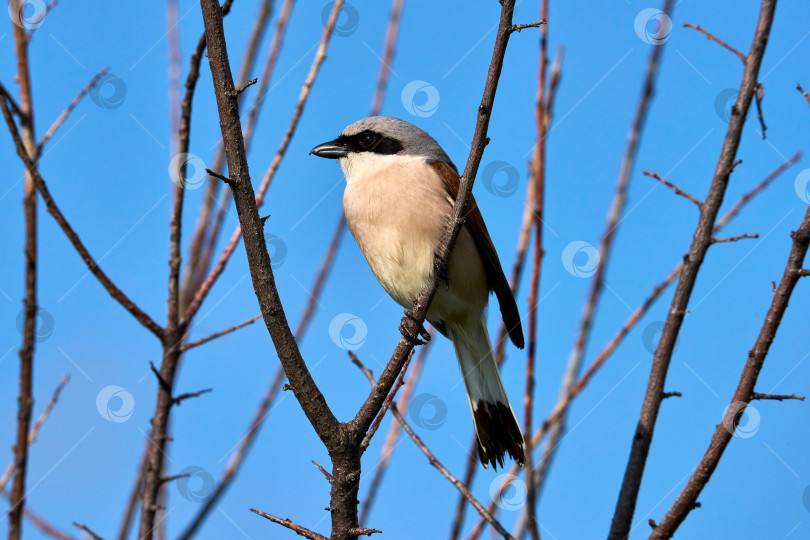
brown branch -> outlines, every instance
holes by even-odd
[[[232,181],[230,178],[223,175],[213,170],[206,168],[205,170],[209,175],[214,177],[226,183],[226,184],[230,184]]]
[[[364,523],[369,515],[373,504],[374,503],[385,472],[390,462],[395,447],[400,435],[401,425],[397,422],[391,422],[381,451],[379,460],[374,469],[374,475],[370,483],[360,511],[359,523]],[[430,350],[434,339],[430,339],[419,351],[410,368],[410,374],[400,395],[399,404],[402,410],[407,410],[414,390],[421,374],[427,354]],[[430,328],[431,338],[435,335],[435,330]],[[463,503],[466,507],[466,499],[462,496]],[[358,366],[364,371],[364,366]]]
[[[515,258],[510,279],[510,286],[512,293],[516,294],[523,270],[534,221],[535,211],[535,199],[536,183],[534,179],[537,173],[535,167],[536,163],[533,159],[530,163],[529,178],[524,205],[524,210],[519,231]],[[561,69],[563,54],[562,48],[558,48],[551,70],[549,85],[545,107],[545,118],[544,125],[549,126],[551,122],[554,100],[561,75]],[[464,485],[470,488],[478,470],[477,445],[477,438],[473,432],[465,474]],[[459,540],[467,506],[466,501],[463,496],[458,499],[456,511],[451,530],[450,540]],[[507,340],[507,327],[501,322],[496,342],[494,356],[497,363],[500,367],[505,359],[505,347]],[[491,504],[488,510],[494,513],[495,505]],[[483,528],[484,521],[479,522]],[[540,138],[535,144],[540,144]],[[538,88],[538,98],[540,93]]]
[[[4,97],[7,101],[13,113],[17,115],[18,117],[22,117],[22,112],[19,106],[16,101],[10,93],[0,81],[0,95]]]
[[[717,215],[728,184],[730,168],[734,162],[744,125],[745,118],[750,106],[774,15],[775,0],[763,0],[755,33],[749,53],[746,57],[745,67],[736,102],[732,109],[728,127],[721,152],[709,190],[704,202],[698,224],[677,285],[660,339],[654,355],[652,367],[637,427],[633,437],[631,451],[608,538],[615,540],[626,538],[630,531],[637,498],[662,398],[663,390],[671,356],[699,270],[710,245]]]
[[[798,91],[802,94],[807,101],[810,106],[810,94],[809,96],[807,92],[805,92],[801,85],[798,82],[796,87]]]
[[[36,169],[28,166],[25,175],[23,206],[24,210],[25,238],[24,248],[25,288],[23,308],[24,312],[21,347],[19,351],[20,363],[16,439],[14,450],[14,475],[8,516],[9,522],[9,540],[19,540],[22,535],[22,518],[25,500],[25,484],[28,456],[28,436],[33,398],[32,389],[35,337],[37,322],[37,205],[35,177]],[[20,125],[22,141],[16,133],[16,127],[4,99],[0,100],[6,120],[14,137],[18,152],[31,157],[30,162],[36,163],[39,155],[34,132],[33,101],[28,61],[28,44],[26,32],[21,24],[12,24],[17,64],[17,79],[20,89]],[[12,0],[10,7],[16,13],[22,13],[23,5],[22,0]]]
[[[209,183],[204,205],[198,220],[198,227],[191,245],[191,259],[194,263],[186,277],[186,303],[192,292],[198,289],[208,272],[230,202],[230,194],[224,190],[218,204],[219,208],[209,232],[209,221],[212,207],[216,198],[219,185],[215,183]],[[247,124],[244,129],[246,151],[250,150],[254,130],[276,63],[287,27],[294,0],[285,0],[278,19],[271,46],[260,79],[259,86],[252,105],[248,112]],[[214,168],[220,170],[224,162],[224,149],[220,147],[216,156]]]
[[[186,343],[181,346],[181,351],[186,351],[192,348],[197,347],[218,338],[233,332],[251,324],[263,316],[259,314],[247,320],[226,329],[214,333],[204,338],[192,342]]]
[[[320,465],[313,460],[312,459],[312,464],[323,474],[326,479],[330,484],[333,483],[333,476]]]
[[[207,388],[209,389],[204,389],[199,391],[184,393],[176,397],[172,397],[172,405],[180,405],[184,400],[196,397],[198,397],[203,394],[212,392],[212,388]]]
[[[757,116],[761,127],[762,135],[762,140],[766,139],[766,133],[767,127],[765,123],[762,111],[762,102],[764,99],[764,86],[759,82],[755,88],[754,98],[757,110]]]
[[[788,304],[790,297],[799,278],[796,271],[801,268],[810,244],[810,207],[808,207],[800,226],[795,232],[791,233],[793,241],[784,272],[753,347],[748,354],[735,392],[721,422],[717,426],[705,454],[684,488],[663,519],[650,535],[651,539],[670,539],[693,508],[704,486],[708,483],[735,431],[738,423],[751,399],[793,399],[797,396],[772,396],[754,393],[755,385]]]
[[[74,521],[72,524],[79,529],[89,534],[93,540],[104,540],[103,538],[94,532],[87,526],[83,524],[80,524]]]
[[[738,236],[722,238],[711,238],[711,244],[718,243],[735,242],[742,239],[752,239],[759,238],[759,234],[743,234]]]
[[[536,28],[546,26],[546,21],[544,18],[543,20],[533,23],[514,25],[511,26],[510,31],[512,32],[516,32],[520,33],[523,29],[530,28]]]
[[[690,23],[683,23],[683,27],[691,28],[705,35],[708,39],[713,41],[717,43],[733,53],[744,63],[746,62],[746,56],[725,42],[716,37],[701,27]]]
[[[357,527],[349,529],[349,534],[360,535],[366,535],[370,536],[375,533],[382,533],[383,531],[376,529],[367,528],[363,527]]]
[[[200,257],[204,240],[210,226],[211,212],[220,186],[218,182],[208,181],[206,191],[199,211],[196,225],[189,248],[189,262],[184,276],[181,297],[181,309],[185,308],[190,296],[199,284],[199,280],[204,277],[208,267],[208,263],[201,267]],[[245,48],[237,78],[237,84],[243,85],[254,68],[259,49],[260,43],[266,31],[272,12],[273,0],[262,0],[258,7],[251,33]],[[220,142],[215,156],[212,169],[218,172],[222,171],[224,162],[224,149]],[[203,33],[198,43],[198,50],[200,55],[205,47],[205,37]],[[196,64],[192,69],[199,69],[199,56]],[[242,98],[241,93],[236,97],[240,104]]]
[[[381,409],[368,431],[364,436],[360,446],[363,453],[369,445],[371,440],[378,429],[384,417],[397,393],[405,382],[404,377],[413,356],[414,351],[412,350],[401,370],[397,381],[393,388],[385,400]],[[349,355],[356,364],[360,365],[359,361],[352,351],[348,351]],[[370,380],[372,386],[374,383],[373,376]]]
[[[84,97],[88,93],[94,88],[102,76],[108,72],[109,67],[105,66],[93,77],[86,87],[85,86],[48,129],[38,145],[40,153],[44,147],[53,135],[64,122]]]
[[[288,519],[283,519],[261,511],[251,508],[249,510],[273,522],[284,526],[292,530],[301,536],[311,540],[327,540],[327,538],[315,532],[296,524]]]
[[[249,87],[257,83],[258,82],[258,78],[254,78],[245,82],[245,83],[241,85],[236,89],[233,91],[235,92],[234,96],[237,97],[242,93]]]
[[[646,170],[644,170],[643,173],[645,175],[653,178],[657,180],[666,186],[671,189],[677,194],[682,196],[686,198],[692,202],[700,208],[702,207],[702,203],[694,197],[663,178],[659,175]]]
[[[134,483],[130,491],[123,517],[117,535],[117,540],[127,540],[136,508],[142,496],[143,480],[143,476],[145,464],[148,452],[148,446],[144,446],[143,454],[139,462]]]
[[[810,269],[801,269],[797,271],[797,275],[798,275],[801,277],[805,277],[810,276]]]
[[[750,397],[751,400],[773,400],[782,401],[786,399],[793,400],[798,400],[802,401],[806,400],[804,396],[797,396],[794,394],[781,395],[773,394],[765,394],[753,392]]]
[[[279,370],[270,384],[256,411],[249,427],[243,436],[237,449],[231,457],[228,462],[211,494],[192,519],[184,531],[179,537],[179,540],[190,540],[202,525],[204,521],[233,481],[258,434],[270,410],[271,405],[276,397],[284,379],[284,370]]]
[[[34,443],[40,429],[49,416],[60,396],[62,391],[69,381],[70,377],[66,373],[55,389],[51,398],[45,408],[35,422],[28,434],[28,446]],[[12,462],[0,478],[0,492],[4,489],[6,484],[14,471],[15,462]]]
[[[335,225],[333,234],[322,263],[315,279],[304,310],[296,328],[296,339],[301,340],[307,331],[324,286],[329,275],[346,230],[346,222],[342,207],[339,216]],[[381,112],[395,50],[404,0],[393,0],[385,37],[383,56],[381,61],[375,90],[370,109],[369,116],[377,116]]]
[[[325,29],[317,51],[309,72],[302,86],[294,112],[285,134],[273,159],[263,178],[255,197],[254,206],[258,207],[262,205],[264,197],[277,171],[295,132],[312,87],[326,56],[326,50],[332,34]],[[186,309],[185,320],[190,320],[196,313],[216,281],[223,271],[229,259],[241,239],[241,227],[237,226],[217,263],[195,292]],[[229,163],[229,175],[235,182],[236,176],[230,169],[230,160]],[[244,147],[244,140],[240,133],[240,138]]]

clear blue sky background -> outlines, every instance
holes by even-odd
[[[63,1],[37,31],[30,49],[39,136],[104,64],[127,88],[122,105],[108,110],[85,98],[48,146],[40,170],[66,215],[112,280],[161,324],[165,322],[171,189],[165,9],[161,2],[86,4]],[[44,209],[40,212],[39,303],[53,319],[52,334],[36,345],[34,414],[38,414],[65,372],[72,380],[30,452],[29,505],[63,529],[78,520],[109,539],[115,534],[154,409],[156,382],[147,365],[160,360],[160,344],[106,294]],[[650,47],[634,30],[636,15],[657,3],[630,1],[550,3],[550,50],[565,46],[565,59],[548,146],[547,208],[541,297],[536,419],[544,418],[553,405],[590,281],[567,272],[561,253],[574,240],[598,245]],[[640,173],[653,169],[700,199],[706,195],[727,125],[720,112],[743,73],[739,59],[681,23],[699,24],[746,52],[756,25],[758,2],[679,2],[634,172],[586,359],[588,363],[687,250],[697,219],[696,207]],[[695,467],[724,411],[771,299],[771,281],[780,278],[791,241],[808,202],[799,173],[810,166],[806,157],[748,206],[726,229],[727,234],[760,233],[760,239],[713,246],[700,273],[665,387],[684,396],[664,402],[641,489],[632,538],[646,538],[649,518],[660,520]],[[355,2],[357,29],[333,40],[297,132],[264,205],[269,231],[281,238],[287,252],[275,275],[288,318],[297,322],[341,207],[342,176],[336,163],[308,156],[308,151],[369,112],[390,3]],[[544,539],[599,538],[607,534],[653,356],[644,345],[644,330],[666,318],[671,289],[632,332],[572,408],[569,425],[538,507]],[[463,168],[490,57],[499,8],[498,2],[447,3],[407,0],[383,112],[414,122],[431,133]],[[806,403],[755,402],[759,418],[754,436],[734,439],[700,502],[678,533],[680,538],[806,538],[810,533],[809,415]],[[173,475],[195,466],[218,478],[279,364],[266,330],[260,323],[186,354],[176,386],[180,393],[212,387],[213,392],[174,409],[168,469]],[[201,538],[290,538],[294,535],[247,511],[255,507],[328,532],[328,486],[309,460],[328,465],[328,456],[291,395],[285,392],[274,406],[238,478],[205,525]],[[357,353],[377,374],[395,346],[401,309],[385,296],[351,238],[346,239],[301,350],[337,417],[349,420],[367,393],[367,382],[330,337],[329,323],[345,312],[362,319],[367,333]],[[762,141],[755,113],[749,116],[723,210],[798,150],[807,151],[810,111],[794,85],[810,86],[807,3],[780,2],[761,72],[768,139]],[[481,168],[500,160],[514,167],[520,182],[511,196],[496,196],[479,177],[474,191],[505,266],[511,268],[535,130],[533,108],[536,90],[538,30],[528,30],[511,38]],[[10,462],[16,410],[20,310],[23,291],[22,168],[4,128],[0,130],[2,261],[0,268],[0,447]],[[369,522],[392,538],[444,538],[448,532],[458,494],[407,438],[398,445]],[[320,39],[323,3],[296,5],[249,159],[254,182],[258,182],[275,152]],[[415,426],[430,448],[455,474],[462,475],[473,425],[449,341],[438,339],[415,393],[436,395],[447,412],[436,429]],[[810,369],[807,335],[808,282],[798,285],[757,386],[763,392],[807,394]],[[202,337],[259,313],[241,246],[195,321],[192,338]],[[220,134],[208,66],[204,61],[193,111],[191,152],[210,162]],[[225,23],[234,70],[253,22],[257,1],[237,0]],[[110,423],[96,410],[97,395],[112,384],[133,395],[131,418]],[[203,25],[197,3],[180,1],[183,78]],[[433,85],[440,101],[430,116],[419,118],[403,106],[402,91],[415,79]],[[199,506],[173,485],[169,491],[168,535],[174,538]],[[510,346],[503,377],[514,404],[521,404],[524,355]],[[16,90],[11,27],[0,25],[0,80]],[[364,459],[363,498],[387,428],[388,420]],[[202,190],[188,191],[183,240],[189,240]],[[497,472],[480,472],[473,493],[486,504]],[[536,21],[538,3],[522,1],[516,9],[515,22]],[[519,512],[502,510],[500,516],[509,528]],[[233,210],[225,220],[228,236],[237,222]],[[527,290],[522,286],[517,303],[526,312]],[[478,517],[469,509],[465,534]],[[204,491],[203,474],[189,488]],[[28,523],[26,537],[41,537]]]

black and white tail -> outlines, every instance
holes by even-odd
[[[521,467],[525,460],[523,435],[511,407],[496,364],[484,317],[478,323],[463,327],[452,327],[448,325],[448,330],[453,343],[466,388],[472,412],[478,444],[479,457],[485,468],[490,464],[503,467],[503,460],[506,453]]]

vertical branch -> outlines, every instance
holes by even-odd
[[[324,286],[334,264],[335,259],[346,230],[346,222],[342,207],[339,216],[335,225],[333,234],[322,263],[314,282],[304,311],[296,329],[296,339],[302,339],[311,321]],[[393,0],[385,37],[383,56],[380,64],[377,82],[370,109],[369,116],[378,116],[381,112],[396,46],[399,27],[404,0]]]
[[[25,284],[23,334],[22,346],[19,352],[20,364],[16,443],[14,449],[14,477],[9,514],[9,540],[18,540],[21,536],[28,454],[28,436],[33,402],[32,385],[37,307],[37,236],[36,189],[32,170],[26,170],[24,186],[25,254]],[[38,159],[38,149],[34,131],[32,94],[27,51],[28,37],[21,21],[12,19],[12,24],[17,62],[17,77],[20,89],[20,122],[24,147],[29,159],[35,165]],[[24,4],[21,0],[12,0],[11,9],[21,17]]]
[[[754,37],[745,63],[745,67],[736,102],[732,109],[728,128],[707,197],[701,209],[698,224],[680,276],[653,360],[651,371],[637,427],[633,438],[631,450],[608,538],[617,540],[626,538],[630,530],[638,494],[660,406],[663,399],[663,389],[672,353],[697,276],[707,251],[712,242],[712,233],[719,208],[722,203],[739,144],[746,117],[757,82],[757,78],[772,24],[776,0],[763,0]]]
[[[533,218],[534,224],[533,269],[530,285],[529,303],[529,333],[526,362],[526,383],[524,401],[524,433],[531,433],[535,378],[534,374],[537,343],[537,327],[538,315],[537,311],[542,259],[544,254],[543,245],[543,221],[545,181],[547,119],[546,114],[546,76],[548,60],[548,25],[543,25],[540,29],[540,46],[536,112],[537,141],[532,158],[533,181],[535,185],[534,214]],[[531,480],[534,468],[533,461],[533,448],[530,437],[524,437],[526,449],[526,466],[524,472],[527,479],[527,498],[526,502],[529,530],[532,540],[540,540],[536,517],[536,488]],[[548,0],[541,0],[540,20],[548,20]]]
[[[658,540],[671,538],[679,526],[695,506],[699,495],[710,479],[734,433],[738,423],[754,395],[755,385],[770,347],[774,339],[794,288],[800,277],[804,260],[810,243],[810,207],[808,207],[800,227],[791,234],[793,241],[784,272],[767,313],[759,334],[753,347],[748,354],[740,379],[729,406],[726,410],[722,420],[716,427],[706,452],[684,488],[662,521],[652,531],[650,539]]]

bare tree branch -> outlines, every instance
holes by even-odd
[[[749,53],[746,57],[745,67],[736,102],[732,109],[727,132],[709,191],[702,206],[699,220],[689,252],[684,258],[684,264],[659,342],[654,355],[652,368],[637,428],[633,437],[631,450],[609,535],[610,540],[625,539],[630,531],[637,498],[663,393],[663,389],[672,353],[699,270],[710,245],[716,218],[728,184],[730,170],[734,162],[745,120],[757,83],[757,77],[772,24],[776,0],[763,0],[755,33]]]
[[[702,205],[702,203],[690,194],[685,192],[673,184],[663,178],[659,175],[646,170],[644,170],[643,173],[645,175],[653,178],[657,180],[666,186],[671,189],[677,194],[682,196],[686,198],[692,202],[700,208]]]
[[[279,518],[270,514],[251,508],[249,510],[273,522],[284,526],[296,532],[298,535],[311,540],[327,540],[327,538],[315,532],[296,524],[288,519]]]
[[[88,526],[84,524],[80,524],[74,521],[73,525],[79,529],[87,533],[94,540],[104,540],[103,538],[91,530]]]
[[[733,53],[744,63],[746,62],[746,56],[725,42],[718,38],[701,27],[690,23],[683,23],[683,27],[691,28],[705,35],[708,39],[717,43]]]
[[[204,338],[181,345],[181,350],[186,351],[192,348],[197,347],[218,338],[233,332],[253,323],[263,316],[259,314],[247,320],[226,329],[214,333]]]
[[[70,114],[78,105],[85,95],[93,89],[103,75],[104,76],[108,71],[109,67],[105,66],[93,77],[86,87],[83,88],[80,92],[49,128],[46,132],[39,144],[39,152],[41,152],[44,147],[53,135],[64,122]]]
[[[744,364],[740,379],[729,406],[724,413],[722,421],[717,425],[708,447],[702,459],[677,499],[660,523],[653,530],[649,538],[657,540],[671,538],[677,529],[694,507],[698,497],[710,479],[734,433],[751,399],[793,399],[797,396],[772,396],[754,393],[754,388],[770,347],[774,339],[794,288],[799,279],[797,272],[802,267],[810,242],[810,208],[809,206],[798,229],[791,234],[793,241],[784,272],[767,313],[759,334]]]

